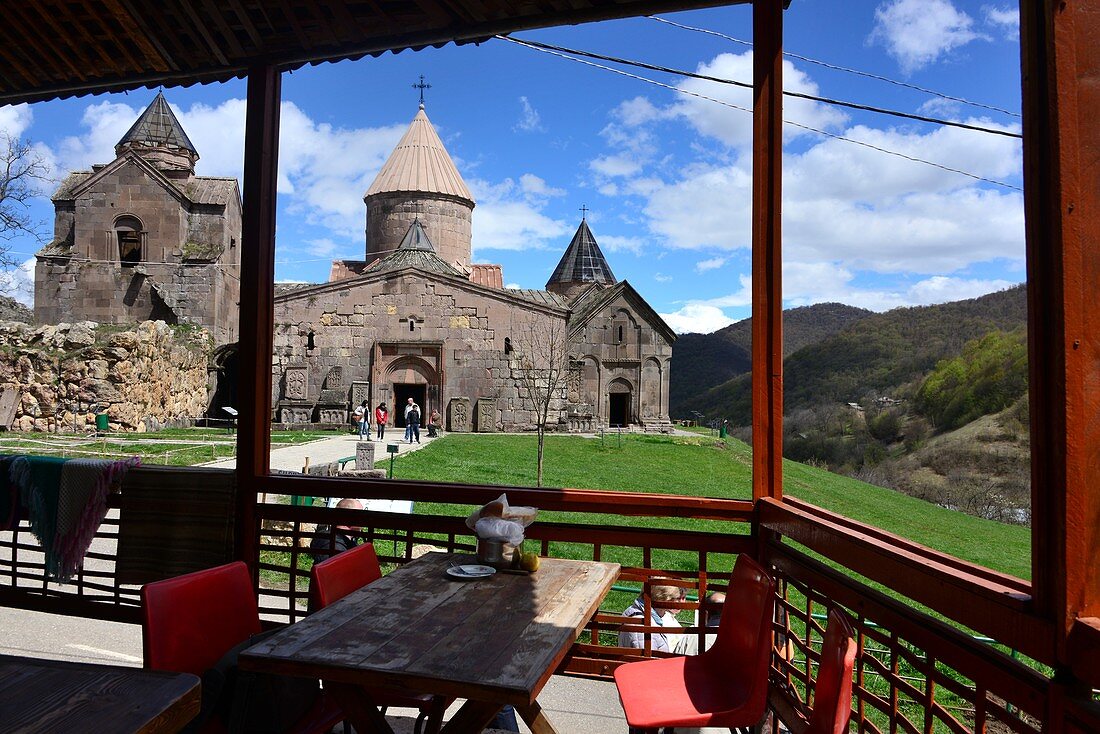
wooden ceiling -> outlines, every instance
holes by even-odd
[[[0,104],[35,101],[159,85],[172,86],[221,81],[244,75],[250,66],[272,64],[286,71],[310,63],[354,58],[405,49],[476,41],[512,31],[745,2],[749,0],[15,0],[5,3],[0,27]]]

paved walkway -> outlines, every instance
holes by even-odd
[[[357,432],[350,432],[345,435],[340,435],[299,444],[273,447],[271,454],[271,468],[292,471],[302,471],[307,462],[311,465],[330,462],[355,456],[357,444],[360,440]],[[387,458],[387,446],[395,444],[398,448],[398,455],[418,450],[434,440],[427,437],[427,431],[421,431],[421,443],[410,444],[404,441],[402,428],[387,429],[385,440],[369,439],[375,446],[375,464],[382,468]],[[235,458],[206,463],[202,466],[222,468],[235,468]]]

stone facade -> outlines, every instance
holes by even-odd
[[[0,391],[18,392],[12,428],[25,431],[79,431],[94,430],[96,413],[107,413],[111,430],[143,431],[188,424],[205,413],[208,390],[208,364],[213,344],[207,331],[172,327],[162,322],[144,322],[125,332],[88,322],[32,327],[22,323],[0,323]]]
[[[366,263],[387,255],[396,249],[415,218],[419,218],[431,235],[437,254],[444,262],[464,268],[470,265],[470,244],[472,233],[472,206],[459,198],[424,195],[412,196],[401,192],[371,195],[366,201]]]
[[[237,340],[241,222],[241,201],[236,179],[194,176],[193,166],[198,154],[144,140],[137,125],[117,147],[118,156],[111,164],[94,166],[91,172],[74,172],[67,177],[54,196],[55,220],[53,241],[38,253],[35,271],[35,322],[49,324],[86,320],[111,324],[129,324],[151,319],[200,326],[210,331],[218,345]],[[155,108],[169,110],[160,95],[138,123]]]

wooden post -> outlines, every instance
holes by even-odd
[[[258,557],[258,529],[256,523],[256,498],[270,467],[270,436],[272,379],[271,360],[273,346],[275,229],[281,75],[273,66],[250,68],[248,76],[244,173],[239,358],[240,408],[237,461],[238,500],[235,536],[237,556],[251,567],[255,578]]]
[[[752,339],[753,499],[765,497],[782,499],[782,438],[783,394],[781,205],[782,139],[782,0],[755,0],[753,7],[754,61],[752,251]]]
[[[1033,601],[1037,612],[1055,623],[1054,656],[1064,668],[1056,676],[1067,682],[1066,667],[1098,687],[1095,657],[1100,647],[1100,625],[1087,623],[1100,615],[1100,352],[1100,310],[1095,299],[1100,270],[1100,127],[1096,122],[1100,112],[1100,13],[1088,2],[1053,3],[1025,0],[1021,4],[1021,48],[1023,59],[1024,162],[1028,276],[1033,564]],[[1081,656],[1093,655],[1091,669]]]

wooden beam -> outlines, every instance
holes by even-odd
[[[754,60],[752,250],[752,389],[753,498],[782,498],[782,431],[783,401],[781,201],[782,127],[782,21],[783,5],[780,0],[755,0],[753,7]]]
[[[276,202],[281,86],[281,75],[272,65],[251,69],[248,76],[244,173],[239,356],[240,409],[237,452],[238,502],[235,535],[237,556],[255,571],[258,528],[255,521],[256,498],[261,478],[269,475],[273,336]]]
[[[766,497],[757,503],[761,531],[771,531],[800,544],[853,572],[861,575],[974,630],[1046,664],[1052,664],[1054,657],[1053,631],[1050,621],[1033,612],[1029,596],[1021,592],[1019,580],[998,578],[999,574],[979,567],[969,574],[964,565],[933,550],[898,538],[892,542],[889,534],[877,529],[839,518],[835,522],[798,508],[789,502],[778,502]]]
[[[1090,3],[1023,0],[1021,7],[1021,46],[1023,57],[1024,164],[1029,313],[1030,405],[1032,460],[1032,521],[1034,590],[1037,608],[1055,624],[1058,664],[1072,666],[1070,632],[1078,618],[1100,616],[1100,424],[1100,312],[1095,293],[1100,274],[1100,127],[1095,123],[1100,111],[1100,15]]]

